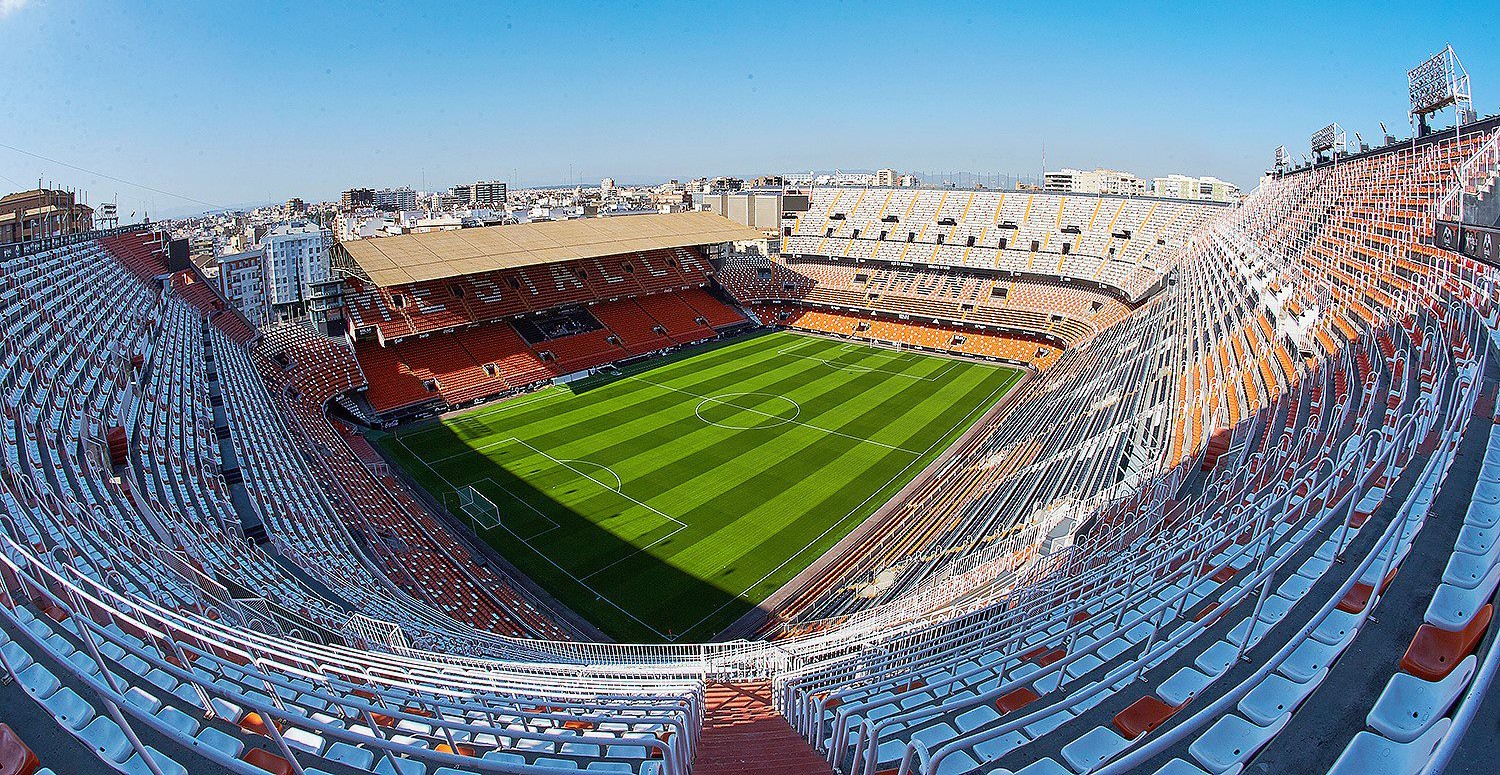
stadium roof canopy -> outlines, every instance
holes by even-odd
[[[375,285],[385,287],[505,269],[641,251],[760,239],[763,233],[713,213],[688,212],[540,222],[403,235],[339,243]]]

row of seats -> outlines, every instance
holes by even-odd
[[[1164,383],[1139,378],[1169,368],[1171,340],[1158,307],[1128,318],[1100,334],[1088,348],[1064,350],[1046,369],[1015,387],[1007,397],[1005,410],[952,450],[922,482],[894,505],[893,518],[881,523],[871,539],[850,546],[819,575],[785,598],[774,614],[780,623],[839,622],[870,607],[895,602],[942,579],[956,578],[971,569],[975,556],[1023,558],[1029,542],[1089,505],[1078,493],[1102,493],[1114,486],[1138,485],[1150,463],[1151,446],[1161,444],[1167,430],[1161,418],[1171,395]],[[1120,480],[1122,458],[1136,470]]]
[[[312,402],[326,430],[323,403],[360,379],[347,350],[320,351],[314,335],[277,331],[252,353],[207,319],[169,283],[151,286],[94,242],[7,261],[0,295],[6,335],[4,465],[0,470],[0,654],[7,673],[106,766],[137,774],[153,763],[164,772],[201,771],[207,761],[235,771],[354,768],[407,773],[439,766],[585,768],[635,772],[685,772],[701,715],[701,681],[666,677],[638,680],[579,672],[536,679],[522,669],[505,678],[481,655],[536,656],[535,650],[485,630],[559,637],[565,634],[542,615],[496,597],[507,585],[443,556],[455,549],[446,530],[430,523],[402,537],[404,556],[389,558],[412,575],[411,595],[386,580],[340,525],[336,511],[378,521],[389,487],[324,465],[344,442],[289,424],[291,402]],[[116,426],[128,427],[123,458],[102,457],[90,447]],[[266,547],[247,542],[242,521],[249,513],[261,518],[272,539]],[[412,661],[413,649],[435,649],[445,662]],[[130,729],[148,730],[164,741],[138,746]],[[286,573],[285,559],[300,565],[306,578]],[[439,576],[440,567],[467,585]]]
[[[183,271],[173,273],[167,281],[174,292],[189,303],[201,314],[212,321],[228,335],[241,345],[249,345],[257,336],[256,330],[238,311],[226,304],[199,270],[195,266]]]
[[[103,237],[98,243],[113,255],[133,274],[142,281],[148,281],[167,272],[167,267],[163,249],[164,237],[161,233],[143,229]]]
[[[443,609],[448,616],[479,629],[514,636],[568,639],[574,636],[524,593],[518,580],[504,578],[502,570],[475,560],[474,553],[409,495],[382,464],[372,464],[372,455],[359,456],[353,445],[365,442],[327,414],[329,404],[342,399],[346,411],[359,408],[342,397],[367,382],[347,342],[317,335],[305,326],[292,325],[270,330],[252,356],[260,374],[277,398],[278,410],[297,429],[288,436],[302,446],[301,456],[315,462],[312,469],[344,529],[363,537],[362,544],[389,578],[410,594]],[[442,640],[445,648],[476,653],[505,653],[505,644],[477,642],[472,633],[464,638]],[[479,600],[479,605],[455,605],[455,600]]]
[[[1142,298],[1159,282],[1158,268],[1167,266],[1172,253],[1186,244],[1190,236],[1222,207],[1211,203],[1022,191],[965,191],[821,187],[811,191],[811,208],[784,226],[783,253],[949,267],[967,267],[1046,276],[1059,275],[1116,288],[1134,301]]]
[[[953,326],[905,321],[851,313],[778,305],[755,305],[751,307],[763,321],[778,326],[903,347],[913,347],[1027,365],[1037,369],[1046,369],[1057,359],[1062,350],[1023,338]]]
[[[329,504],[343,501],[320,497],[301,461],[310,458],[285,444],[292,436],[272,416],[259,380],[237,348],[221,349],[218,378],[211,386],[207,337],[225,347],[224,336],[174,295],[155,300],[101,251],[75,250],[28,263],[47,272],[32,291],[33,312],[51,314],[51,322],[27,340],[44,352],[47,335],[71,332],[107,343],[98,354],[130,353],[86,362],[81,347],[56,365],[68,380],[28,380],[38,370],[12,369],[12,404],[36,407],[35,412],[16,412],[16,424],[7,426],[9,471],[20,473],[18,499],[57,505],[19,520],[35,546],[61,545],[77,548],[99,573],[154,566],[164,575],[196,573],[252,590],[284,615],[338,630],[348,615],[311,590],[244,538],[239,510],[232,502],[230,476],[246,482],[258,517],[269,523],[271,540],[285,552],[297,552],[309,571],[374,617],[405,623],[415,637],[453,639],[452,617],[414,602],[362,567],[352,543],[337,540],[339,522],[329,516]],[[110,417],[129,418],[134,453],[125,459],[135,476],[117,477],[82,443],[108,435]],[[477,606],[464,609],[472,624],[509,634],[563,634],[535,611],[521,611],[543,628],[534,630],[513,617]],[[185,551],[189,566],[165,570],[138,539],[165,529]],[[174,605],[208,605],[178,583],[163,585],[143,578],[133,590]],[[112,526],[108,531],[80,529],[79,520]],[[137,541],[110,542],[103,537],[121,531]],[[229,410],[217,422],[210,403],[224,403]],[[97,280],[97,298],[78,290]],[[95,298],[110,305],[106,315],[91,306]],[[441,589],[410,585],[423,596]],[[492,580],[473,587],[506,589]],[[231,450],[214,444],[229,436]],[[111,556],[132,549],[135,556]]]
[[[487,272],[383,288],[351,278],[344,295],[356,335],[393,339],[435,332],[573,304],[702,288],[709,276],[709,261],[694,248],[662,249]]]
[[[827,763],[846,773],[1230,773],[1290,755],[1343,772],[1416,772],[1455,743],[1494,657],[1493,598],[1500,580],[1500,427],[1492,423],[1496,380],[1487,356],[1500,331],[1493,271],[1432,246],[1430,213],[1461,177],[1500,134],[1485,124],[1272,180],[1151,265],[1168,282],[1130,314],[1055,355],[850,543],[772,605],[771,641],[643,646],[583,643],[413,499],[331,413],[362,417],[356,396],[369,379],[350,344],[298,327],[272,329],[247,349],[191,281],[161,271],[151,238],[98,240],[6,253],[0,268],[0,393],[0,669],[102,767],[123,771],[347,772],[600,771],[682,775],[692,768],[704,721],[704,679],[770,679],[776,709]],[[672,341],[713,325],[687,295],[664,301],[624,292],[621,321]],[[936,347],[968,344],[965,332],[855,313],[848,335]],[[541,343],[558,363],[587,362],[614,345],[606,328]],[[766,303],[765,315],[845,334],[846,311]],[[971,219],[935,192],[898,216],[940,227]],[[1318,738],[1350,720],[1308,718],[1328,695],[1354,695],[1354,729]],[[1426,581],[1435,589],[1419,620],[1387,602]],[[1410,626],[1398,656],[1370,635],[1376,618]],[[621,266],[574,277],[607,292],[631,284]],[[880,291],[910,298],[929,281],[892,272]],[[1351,685],[1374,674],[1386,690],[1363,709]],[[1061,202],[1052,225],[1076,225]]]
[[[437,401],[455,407],[483,398],[527,389],[555,377],[714,336],[715,328],[744,322],[737,312],[700,288],[593,302],[586,309],[603,328],[528,344],[509,322],[502,320],[448,331],[381,342],[369,338],[356,342],[356,352],[369,385],[367,397],[378,414]]]
[[[357,666],[338,657],[341,649],[275,637],[240,640],[220,628],[200,629],[211,622],[175,621],[153,610],[122,611],[129,601],[107,595],[84,611],[50,592],[60,581],[40,582],[33,568],[19,568],[14,578],[44,603],[10,600],[0,613],[0,660],[42,710],[83,743],[103,765],[128,773],[145,773],[147,756],[165,772],[183,773],[217,767],[249,772],[245,764],[275,772],[292,772],[292,760],[306,771],[335,772],[340,765],[380,773],[424,773],[427,761],[460,769],[535,767],[544,770],[589,769],[646,773],[685,772],[682,742],[697,719],[698,688],[658,681],[656,690],[596,678],[589,689],[556,682],[552,690],[509,683],[491,672],[485,688],[471,685],[451,667],[424,677],[374,652],[361,652]],[[172,745],[137,746],[120,721],[131,727],[151,731]]]
[[[1361,647],[1358,636],[1430,519],[1442,518],[1432,507],[1462,441],[1488,449],[1495,426],[1469,423],[1496,323],[1495,299],[1460,281],[1485,270],[1430,248],[1430,222],[1418,217],[1455,184],[1457,170],[1490,135],[1435,142],[1264,185],[1245,207],[1212,224],[1174,268],[1180,280],[1135,315],[1159,316],[1176,341],[1164,473],[1098,514],[1064,551],[1041,556],[1007,578],[1001,598],[930,633],[783,675],[778,705],[808,741],[844,772],[942,773],[1237,772],[1289,727],[1298,707]],[[1429,607],[1385,693],[1331,768],[1340,772],[1416,772],[1443,741],[1451,711],[1473,674],[1500,575],[1486,468]],[[846,607],[835,626],[864,626],[871,613]],[[1014,547],[1002,544],[990,562],[1015,569]]]
[[[834,307],[868,309],[962,326],[996,327],[1009,331],[1050,339],[1066,346],[1075,345],[1124,318],[1130,309],[1111,295],[1055,283],[1001,278],[974,270],[889,266],[877,263],[831,263],[818,259],[783,259],[774,261],[758,255],[732,254],[724,260],[716,277],[733,294],[742,300],[802,302]]]

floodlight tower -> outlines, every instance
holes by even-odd
[[[1345,130],[1335,122],[1324,127],[1310,136],[1310,149],[1313,155],[1314,164],[1321,159],[1322,152],[1329,151],[1333,162],[1344,153],[1347,143]]]
[[[1451,105],[1455,108],[1455,125],[1460,127],[1475,120],[1469,76],[1450,45],[1446,45],[1444,49],[1408,72],[1409,92],[1411,107],[1410,117],[1417,137],[1426,136],[1430,131],[1428,120],[1431,115]]]

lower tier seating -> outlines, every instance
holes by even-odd
[[[1061,351],[1048,345],[1017,337],[953,326],[897,320],[847,312],[778,305],[757,305],[753,307],[764,322],[796,329],[836,335],[842,337],[994,359],[1045,369],[1057,359]]]
[[[602,325],[601,329],[528,344],[509,322],[499,321],[384,342],[364,338],[355,343],[355,352],[370,383],[367,397],[378,414],[427,404],[453,406],[525,389],[551,378],[715,336],[715,329],[745,323],[739,313],[700,288],[599,302],[586,306],[588,313]]]

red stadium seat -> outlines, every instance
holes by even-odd
[[[9,725],[0,722],[0,775],[31,775],[39,769],[40,763],[36,755],[19,737]]]

